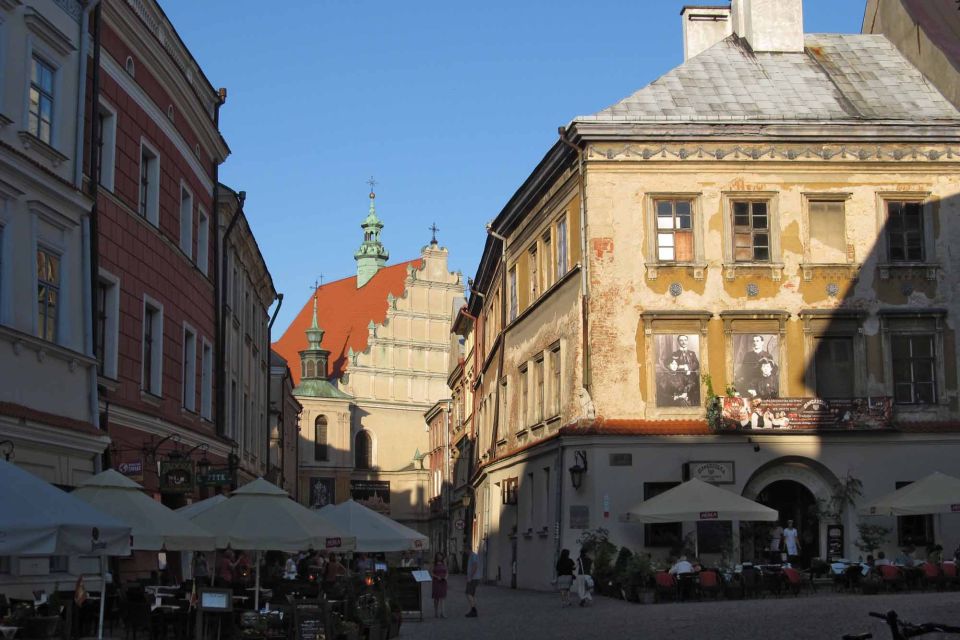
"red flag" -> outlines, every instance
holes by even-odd
[[[75,588],[74,597],[74,601],[77,606],[82,606],[87,599],[88,595],[83,584],[83,577],[82,575],[78,577]]]

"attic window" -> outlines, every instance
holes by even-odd
[[[132,56],[127,56],[125,63],[125,69],[131,77],[135,77],[135,64]]]

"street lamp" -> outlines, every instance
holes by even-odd
[[[578,489],[582,486],[583,477],[586,473],[588,469],[586,451],[582,450],[576,450],[574,453],[574,465],[569,468],[569,472],[571,477],[571,482],[574,489]]]
[[[4,440],[0,442],[0,450],[2,450],[2,454],[4,457],[5,461],[9,461],[11,458],[15,448],[14,443],[10,440]]]

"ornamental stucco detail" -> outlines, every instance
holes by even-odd
[[[695,145],[643,145],[627,144],[614,146],[598,145],[588,147],[586,155],[589,160],[670,160],[709,161],[726,160],[737,161],[750,160],[755,161],[810,160],[839,161],[871,161],[878,162],[901,161],[960,161],[960,148],[926,145],[920,146],[834,145],[730,145],[717,146]]]

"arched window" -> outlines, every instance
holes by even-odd
[[[356,434],[355,441],[355,468],[360,469],[370,469],[372,466],[372,443],[370,435],[365,431],[360,431]]]
[[[319,415],[315,421],[315,432],[314,447],[315,461],[328,461],[328,446],[327,419],[325,415]]]
[[[306,372],[305,377],[310,378],[315,378],[315,363],[312,359],[306,361]]]

